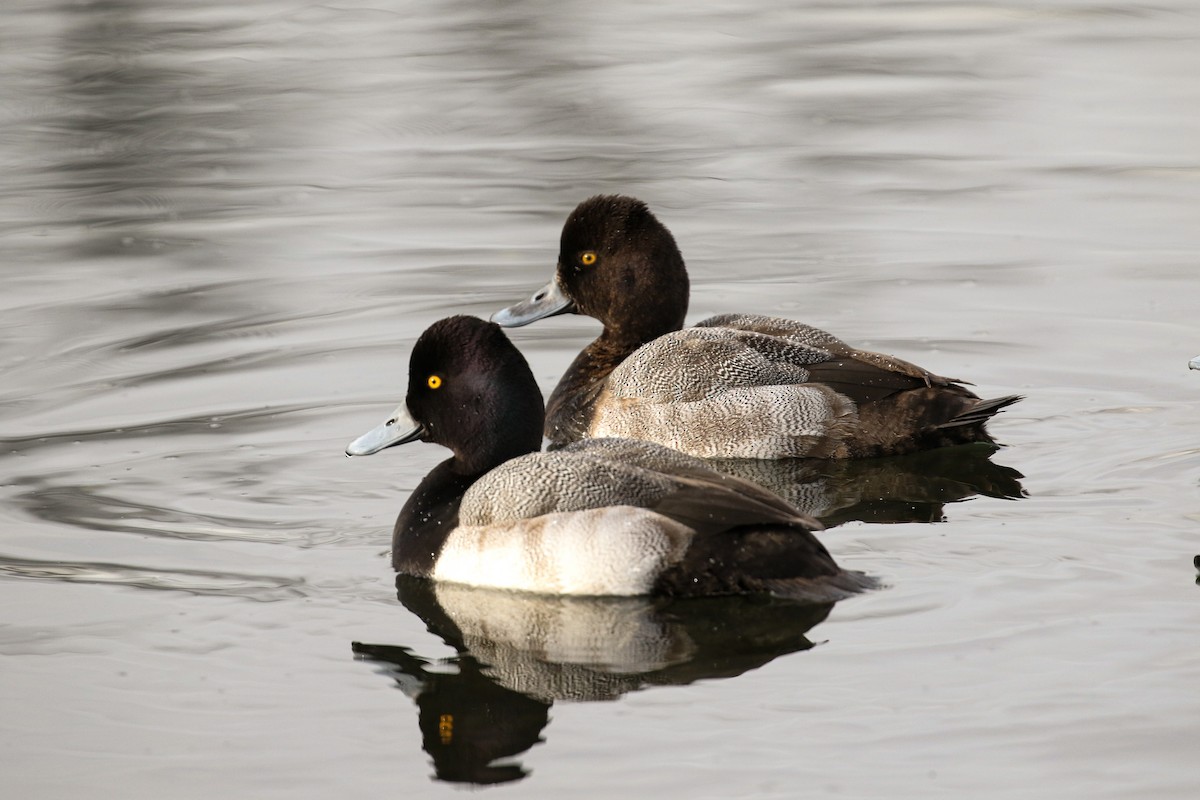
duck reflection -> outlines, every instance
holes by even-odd
[[[877,523],[944,522],[946,504],[981,496],[1015,500],[1027,496],[1020,481],[1024,476],[1015,469],[992,462],[991,457],[1000,448],[995,445],[980,443],[930,450],[903,456],[856,460],[795,459],[770,461],[754,460],[709,460],[713,468],[764,486],[829,527],[856,520]]]
[[[459,655],[446,659],[427,659],[404,646],[352,643],[358,657],[385,665],[385,671],[417,705],[424,749],[433,759],[436,777],[442,781],[485,785],[517,781],[529,773],[520,763],[507,761],[540,742],[554,701],[607,701],[650,686],[689,684],[698,680],[736,677],[768,663],[779,656],[812,648],[807,632],[826,618],[833,604],[808,604],[760,595],[680,599],[652,598],[588,598],[518,594],[398,576],[398,599]]]

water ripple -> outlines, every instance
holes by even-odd
[[[251,541],[276,544],[295,542],[299,535],[292,525],[282,529],[272,522],[268,529],[263,523],[212,515],[189,513],[165,507],[101,494],[91,487],[80,485],[68,485],[34,489],[17,495],[11,501],[35,518],[89,530],[114,532],[192,541]]]
[[[179,569],[152,569],[117,563],[21,559],[0,556],[0,577],[22,578],[73,583],[119,585],[142,589],[174,591],[197,595],[235,597],[261,602],[270,602],[305,597],[305,581],[299,578]]]
[[[100,442],[125,439],[131,436],[174,436],[194,432],[207,432],[216,427],[247,433],[272,429],[287,424],[279,419],[289,414],[316,410],[311,404],[295,404],[288,406],[277,406],[218,413],[206,413],[118,427],[105,426],[69,429],[64,431],[0,438],[0,447],[14,454],[43,447],[50,442]]]

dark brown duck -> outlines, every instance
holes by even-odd
[[[1014,395],[984,401],[956,379],[945,378],[896,357],[857,349],[824,331],[790,320],[752,315],[720,315],[683,330],[690,292],[686,266],[672,235],[640,200],[621,196],[596,196],[581,203],[564,223],[555,278],[529,299],[492,315],[496,323],[511,328],[565,312],[589,315],[604,324],[603,333],[577,356],[548,400],[545,434],[554,446],[593,437],[623,437],[655,442],[699,457],[772,459],[797,457],[854,458],[902,454],[937,447],[992,440],[984,425],[996,412],[1021,399]]]

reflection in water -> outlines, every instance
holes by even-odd
[[[854,521],[885,523],[910,522],[940,522],[945,520],[944,505],[979,495],[1003,499],[1017,499],[1027,496],[1020,482],[1023,476],[1018,470],[992,462],[990,457],[1000,448],[980,443],[939,449],[895,457],[842,461],[796,459],[781,461],[712,461],[714,467],[729,474],[755,482],[777,493],[806,513],[819,519],[828,527]]]
[[[577,598],[529,595],[443,584],[399,575],[397,579],[398,599],[459,655],[433,662],[402,646],[353,643],[355,654],[388,665],[387,672],[417,705],[424,749],[433,757],[437,777],[444,781],[490,784],[519,780],[528,773],[520,764],[495,762],[521,754],[539,741],[554,701],[606,701],[652,685],[686,685],[698,680],[734,677],[762,666],[781,655],[813,647],[805,633],[825,619],[833,604],[806,604],[772,598],[742,596],[677,600],[646,598]]]
[[[539,743],[554,701],[607,701],[651,685],[683,685],[701,679],[732,677],[756,668],[781,655],[813,646],[804,634],[826,617],[832,607],[759,596],[687,599],[546,597],[488,590],[398,576],[398,599],[459,654],[454,658],[432,661],[403,646],[353,643],[355,654],[389,665],[388,672],[418,707],[424,749],[433,759],[438,779],[486,785],[514,781],[529,774],[520,764],[506,761]],[[1019,471],[991,462],[996,446],[979,444],[933,450],[901,457],[847,461],[806,460],[713,462],[716,468],[765,485],[831,527],[851,520],[882,522],[934,522],[944,520],[944,505],[980,495],[1014,500],[1025,496]]]

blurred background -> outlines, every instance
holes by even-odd
[[[1200,8],[1184,0],[1145,5],[906,2],[818,3],[328,2],[132,0],[6,2],[0,20],[0,608],[1,764],[14,797],[327,797],[348,791],[440,796],[467,782],[523,797],[1014,796],[1190,797],[1199,709],[1195,569],[1200,517],[1200,376],[1186,366],[1200,351]],[[578,201],[601,192],[641,197],[676,235],[693,279],[691,320],[736,310],[792,317],[975,384],[982,396],[1027,395],[990,426],[1006,447],[990,459],[1025,490],[988,491],[944,465],[901,465],[921,486],[885,515],[860,510],[896,485],[895,473],[805,476],[832,526],[823,539],[843,565],[879,576],[889,588],[817,611],[738,603],[679,609],[648,603],[558,603],[394,587],[387,556],[392,520],[410,490],[446,452],[424,444],[348,462],[341,448],[392,410],[404,389],[408,347],[430,322],[453,313],[492,314],[550,279],[562,221]],[[574,316],[511,332],[547,392],[599,325]]]

